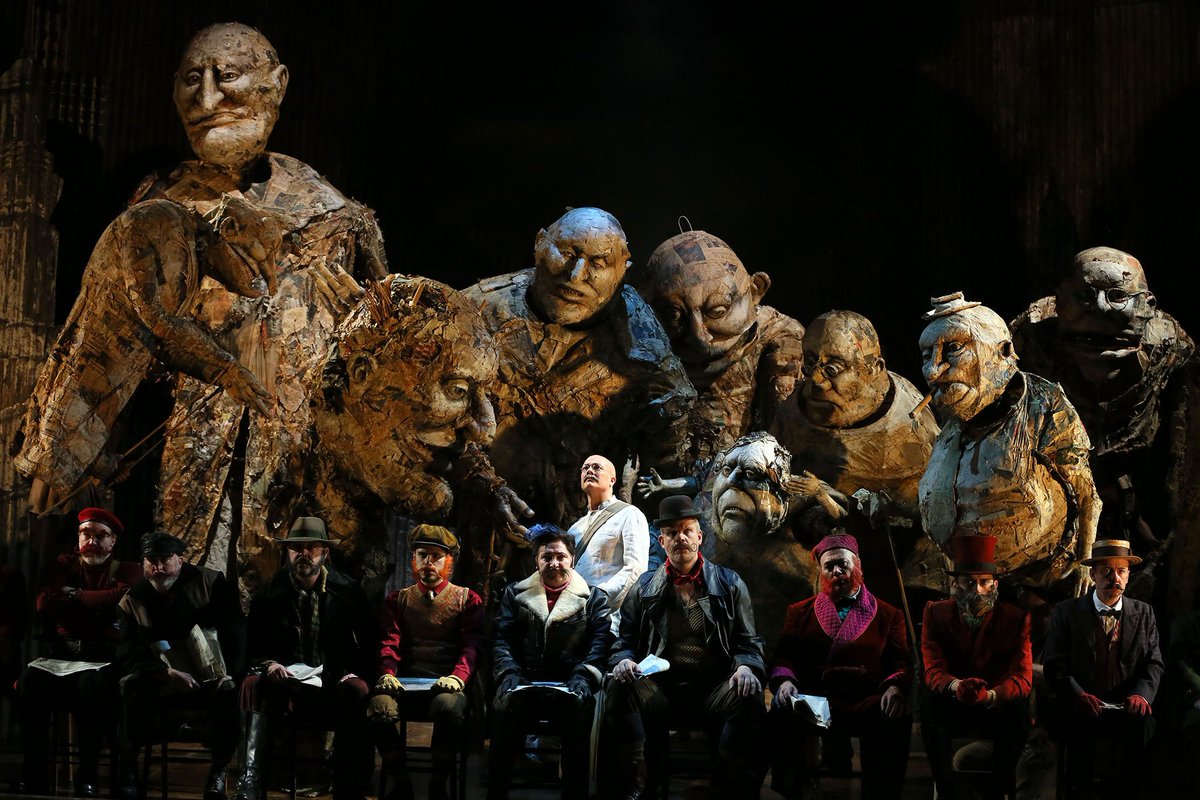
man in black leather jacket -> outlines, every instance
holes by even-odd
[[[702,536],[692,499],[678,494],[662,500],[655,524],[668,560],[654,572],[643,574],[624,601],[618,636],[610,659],[615,679],[608,708],[629,797],[639,797],[645,786],[644,748],[647,728],[678,720],[699,724],[706,732],[715,752],[713,787],[720,797],[757,797],[760,778],[753,770],[752,748],[765,711],[762,692],[765,670],[762,639],[756,635],[750,596],[742,579],[733,571],[704,560],[699,551]],[[643,660],[651,654],[670,663],[669,670],[644,675]]]
[[[599,687],[612,639],[606,593],[590,587],[573,569],[574,537],[551,524],[535,528],[534,544],[537,573],[506,587],[501,598],[495,641],[493,672],[497,687],[493,711],[488,800],[506,797],[517,739],[524,733],[522,724],[536,718],[562,722],[564,797],[587,797],[589,735],[594,709],[593,694]],[[549,682],[562,686],[530,686],[534,683]]]

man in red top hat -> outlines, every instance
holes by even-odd
[[[50,658],[106,665],[61,676],[29,665],[19,681],[20,714],[23,740],[24,768],[21,789],[30,794],[48,794],[49,730],[52,709],[69,710],[75,718],[81,759],[74,786],[76,796],[94,797],[99,795],[97,771],[101,741],[106,730],[114,729],[119,716],[117,683],[121,673],[114,663],[118,641],[117,605],[128,589],[142,577],[137,562],[120,562],[111,557],[118,537],[125,529],[115,514],[101,508],[85,508],[78,513],[78,545],[74,552],[60,555],[51,566],[36,598],[37,615],[50,634]]]
[[[858,543],[852,535],[837,531],[821,540],[812,552],[820,567],[819,593],[790,606],[769,673],[774,696],[769,720],[777,750],[773,772],[773,787],[789,798],[817,792],[814,748],[805,746],[811,737],[825,733],[860,736],[863,774],[863,797],[870,800],[882,797],[899,798],[906,769],[911,727],[907,693],[911,682],[904,617],[898,609],[874,597],[863,582]],[[828,700],[828,726],[806,721],[808,704],[802,696]]]
[[[988,783],[987,793],[1015,792],[1014,778],[1016,762],[1023,746],[1028,724],[1027,700],[1031,692],[1032,664],[1029,618],[1021,609],[998,600],[998,584],[994,559],[997,538],[987,535],[958,536],[949,541],[954,563],[951,575],[951,598],[926,605],[921,640],[926,683],[930,692],[923,733],[939,797],[971,796],[953,785],[953,769],[981,756],[999,780]],[[991,758],[983,741],[957,753],[951,750],[951,735],[983,736],[991,740]]]

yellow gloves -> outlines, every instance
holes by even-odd
[[[388,674],[384,674],[379,677],[375,686],[375,691],[389,694],[402,691],[405,689],[401,683],[394,675]]]
[[[464,682],[454,674],[437,679],[432,685],[432,689],[437,692],[454,693],[461,692],[464,688]]]

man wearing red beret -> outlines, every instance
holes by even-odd
[[[994,559],[996,537],[985,535],[970,535],[949,540],[955,566],[951,571],[951,598],[926,605],[921,641],[926,683],[930,692],[926,720],[922,730],[939,797],[952,798],[960,795],[953,783],[952,765],[959,766],[969,751],[952,752],[950,736],[975,735],[991,739],[990,770],[999,779],[990,783],[990,793],[1015,793],[1015,769],[1028,729],[1028,699],[1033,681],[1029,617],[1019,608],[999,601]]]
[[[863,583],[858,544],[853,536],[837,531],[821,540],[812,552],[820,567],[819,593],[788,607],[784,628],[770,665],[770,680],[774,695],[769,721],[776,752],[773,768],[773,788],[789,798],[819,794],[812,737],[823,734],[855,736],[861,738],[862,796],[867,800],[900,797],[907,763],[911,726],[907,695],[911,683],[904,618],[898,609],[874,597]],[[810,707],[801,695],[828,700],[829,724],[826,729],[805,719],[804,709]]]
[[[78,513],[78,546],[74,552],[60,555],[52,564],[36,598],[38,620],[51,634],[49,658],[75,662],[101,663],[107,666],[59,676],[34,666],[26,667],[18,686],[24,757],[23,778],[19,787],[24,793],[47,794],[49,785],[49,729],[52,710],[68,710],[75,718],[80,760],[74,787],[76,796],[94,797],[99,795],[97,772],[100,746],[106,730],[114,728],[119,717],[117,682],[121,676],[114,663],[119,634],[116,626],[118,601],[142,575],[137,563],[115,561],[111,554],[124,526],[114,514],[102,508],[86,508]]]

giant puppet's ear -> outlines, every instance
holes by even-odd
[[[768,274],[764,272],[756,272],[751,276],[752,290],[753,297],[756,304],[761,301],[771,286],[771,280]]]

